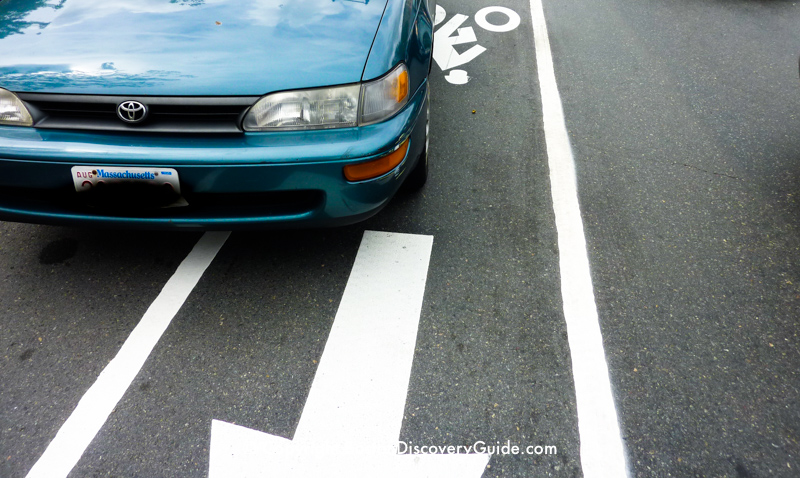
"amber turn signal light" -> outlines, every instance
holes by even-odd
[[[376,178],[389,172],[402,162],[406,155],[409,144],[409,139],[408,139],[391,153],[377,159],[363,163],[348,165],[343,168],[344,174],[347,180],[353,182]]]

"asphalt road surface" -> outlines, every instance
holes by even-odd
[[[800,475],[800,229],[800,138],[800,6],[790,1],[544,0],[544,11],[573,155],[597,308],[629,475],[637,477],[791,477]],[[462,56],[477,44],[485,50],[462,64],[434,64],[432,77],[431,178],[421,193],[398,195],[382,213],[363,223],[341,229],[231,233],[71,472],[69,477],[208,477],[212,419],[291,439],[296,433],[365,230],[433,236],[433,241],[398,443],[415,446],[471,446],[477,442],[555,448],[557,453],[494,453],[483,477],[583,477],[573,364],[561,293],[559,252],[529,2],[510,0],[494,3],[444,1],[440,29],[460,13],[476,38],[453,47]],[[197,243],[200,233],[107,231],[0,223],[0,478],[26,476]],[[510,30],[512,15],[483,8],[502,6],[519,15],[520,24]],[[361,458],[355,450],[351,476],[356,476]],[[369,329],[359,339],[375,340]]]

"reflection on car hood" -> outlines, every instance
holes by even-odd
[[[130,95],[258,95],[281,90],[359,82],[387,0],[26,0],[0,1],[0,87],[14,91]]]

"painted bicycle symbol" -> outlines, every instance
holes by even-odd
[[[478,44],[474,29],[470,26],[461,27],[469,17],[462,14],[456,14],[435,32],[434,39],[433,58],[443,71],[451,70],[445,77],[449,83],[461,85],[467,83],[470,78],[465,70],[455,68],[473,60],[486,51],[486,48]],[[476,13],[474,19],[476,24],[485,31],[502,33],[511,31],[517,28],[521,22],[518,14],[509,8],[498,6],[484,7]],[[435,13],[434,26],[438,25],[444,21],[447,15],[445,9],[437,4]],[[488,17],[492,14],[499,14],[506,17],[507,21],[501,24],[490,23]],[[470,48],[460,53],[456,50],[455,45],[477,43]]]

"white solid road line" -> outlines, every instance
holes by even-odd
[[[123,345],[113,360],[109,363],[79,402],[76,408],[58,432],[43,454],[27,475],[27,478],[60,478],[68,475],[101,428],[140,370],[154,347],[206,269],[229,236],[230,232],[207,232],[201,238],[167,283]]]
[[[297,428],[291,440],[216,420],[212,421],[209,474],[210,478],[294,477],[375,477],[406,478],[434,476],[441,478],[481,477],[490,456],[484,454],[422,455],[398,455],[397,446],[401,429],[433,239],[429,236],[366,231],[349,278]]]
[[[589,478],[629,476],[611,387],[591,278],[585,238],[579,204],[574,160],[567,132],[561,100],[557,86],[548,34],[541,0],[530,0],[538,74],[541,91],[543,115],[552,194],[557,229],[562,297],[571,355],[577,405],[581,461],[584,477]]]

